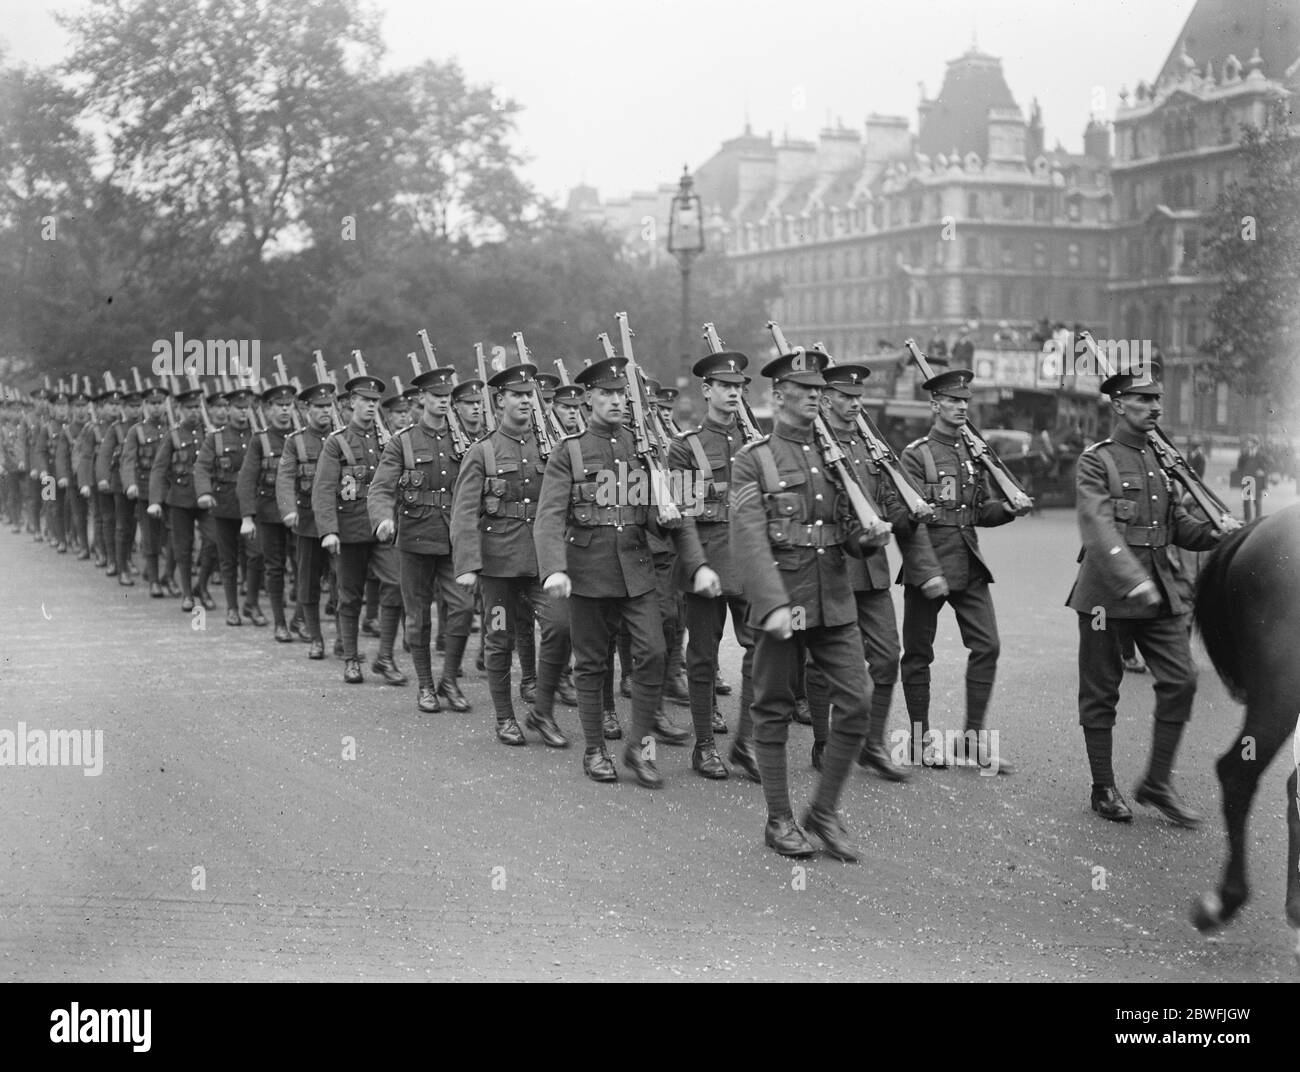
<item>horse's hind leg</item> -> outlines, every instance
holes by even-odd
[[[1217,894],[1203,894],[1193,908],[1193,921],[1199,930],[1210,930],[1231,920],[1249,896],[1246,860],[1246,824],[1260,777],[1291,731],[1280,710],[1274,711],[1273,706],[1278,702],[1271,697],[1266,701],[1249,700],[1247,707],[1247,716],[1239,737],[1217,762],[1216,768],[1223,792],[1223,809],[1229,849],[1229,854]]]
[[[1295,956],[1300,964],[1300,723],[1298,721],[1295,738],[1295,763],[1287,782],[1288,852],[1286,911],[1288,921],[1296,933],[1297,941]]]

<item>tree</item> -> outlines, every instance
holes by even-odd
[[[1222,287],[1210,311],[1211,332],[1201,350],[1218,358],[1212,366],[1214,378],[1248,395],[1271,393],[1283,399],[1296,399],[1300,328],[1300,138],[1283,110],[1263,128],[1244,127],[1241,147],[1244,169],[1242,180],[1227,187],[1206,217],[1205,269],[1221,279]]]
[[[66,20],[76,47],[69,71],[84,82],[85,105],[109,128],[114,180],[131,193],[151,200],[159,216],[182,216],[208,223],[215,243],[206,260],[209,271],[225,272],[238,282],[238,298],[255,323],[261,306],[264,258],[300,215],[338,117],[355,96],[362,71],[376,62],[381,51],[376,20],[353,0],[95,0],[84,14]]]

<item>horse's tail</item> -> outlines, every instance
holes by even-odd
[[[1237,642],[1239,638],[1234,630],[1231,613],[1233,596],[1228,583],[1228,573],[1237,552],[1254,527],[1250,524],[1225,536],[1203,564],[1196,586],[1194,616],[1196,625],[1212,663],[1230,694],[1239,703],[1245,703],[1246,695]]]

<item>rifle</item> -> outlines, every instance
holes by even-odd
[[[627,392],[631,416],[631,429],[634,437],[636,453],[641,457],[649,469],[651,498],[661,524],[672,526],[680,522],[682,515],[673,497],[668,472],[665,466],[668,445],[666,441],[655,442],[660,438],[649,414],[644,397],[644,383],[632,349],[632,336],[626,311],[615,314],[619,326],[627,374],[628,387]],[[612,356],[613,347],[607,335],[601,335],[607,354]]]
[[[317,379],[317,384],[331,383],[337,388],[334,378],[327,370],[324,363],[322,350],[315,350],[314,355],[314,362],[313,366]],[[331,411],[333,422],[333,431],[337,431],[343,428],[344,424],[335,394],[331,393]]]
[[[1003,462],[991,449],[980,433],[967,418],[959,427],[959,433],[974,461],[981,465],[989,475],[1008,508],[1015,512],[1022,512],[1033,505],[1033,501]],[[912,339],[908,337],[904,344],[926,381],[935,375],[928,361]]]
[[[199,376],[195,373],[188,373],[187,380],[190,390],[196,390],[200,392],[199,397],[200,407],[204,425],[205,434],[215,431],[215,427],[212,422],[209,415],[206,404],[206,400],[202,392]]]
[[[539,453],[543,461],[547,461],[556,444],[566,434],[553,413],[549,411],[542,400],[540,389],[535,382],[531,393],[530,406],[534,431],[537,440]],[[521,332],[514,332],[513,336],[521,364],[532,364],[529,359],[530,355]]]
[[[1147,433],[1147,440],[1163,470],[1186,490],[1196,504],[1219,532],[1232,531],[1227,521],[1233,517],[1232,512],[1213,491],[1202,482],[1168,436],[1157,426]],[[1115,374],[1108,358],[1097,345],[1090,331],[1083,330],[1079,336],[1094,355],[1104,380]]]
[[[739,407],[736,415],[742,438],[746,443],[762,438],[763,434],[758,425],[757,420],[743,392],[743,384]],[[711,354],[721,353],[725,348],[712,322],[704,324],[703,336]]]
[[[448,406],[447,417],[453,442],[453,452],[457,461],[463,459],[472,445],[471,440],[464,426],[460,415],[453,404]],[[430,372],[439,368],[434,350],[426,330],[422,329],[418,332],[425,350]],[[422,375],[417,354],[412,352],[408,354],[416,377]]]
[[[487,392],[487,363],[485,354],[481,343],[476,343],[475,347],[478,377],[483,382],[485,393]],[[485,397],[484,414],[484,420],[490,433],[494,433],[497,428],[496,415],[490,397]]]
[[[822,452],[824,462],[834,476],[848,499],[856,519],[862,530],[858,535],[858,546],[864,552],[877,545],[873,537],[879,535],[882,529],[888,532],[891,528],[881,517],[879,511],[857,479],[856,475],[848,464],[846,454],[827,426],[819,411],[813,422],[814,435]],[[805,352],[802,347],[793,352],[787,342],[779,325],[769,319],[767,326],[780,353]]]
[[[386,446],[391,437],[391,432],[388,428],[381,407],[377,404],[375,410],[375,421],[380,447]],[[357,376],[367,376],[368,374],[363,356],[359,349],[354,349],[351,354],[356,364]]]
[[[557,367],[558,375],[562,386],[568,386],[572,384],[566,367],[561,359],[555,359],[554,363]],[[581,408],[577,407],[579,411],[576,417],[579,431],[579,435],[586,432],[586,422],[584,417],[581,412]],[[552,412],[554,404],[552,402]]]
[[[900,459],[864,410],[860,409],[855,419],[859,434],[870,457],[888,478],[908,510],[913,520],[919,522],[933,519],[935,511],[902,467]],[[815,344],[817,349],[826,354],[829,366],[835,364],[833,359],[821,341]]]
[[[284,362],[281,354],[276,354],[273,359],[277,367],[276,378],[278,386],[291,386]],[[295,403],[291,408],[291,416],[292,426],[295,431],[301,430],[303,424]]]

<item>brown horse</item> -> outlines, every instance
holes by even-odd
[[[1261,775],[1289,736],[1295,732],[1294,761],[1287,784],[1288,858],[1286,909],[1288,920],[1297,933],[1296,957],[1300,959],[1300,722],[1300,529],[1300,504],[1231,532],[1209,556],[1198,579],[1195,618],[1209,656],[1233,698],[1247,706],[1241,733],[1215,765],[1222,788],[1229,855],[1218,890],[1201,895],[1193,905],[1192,921],[1200,931],[1210,931],[1228,923],[1248,898],[1245,834],[1249,811]]]

